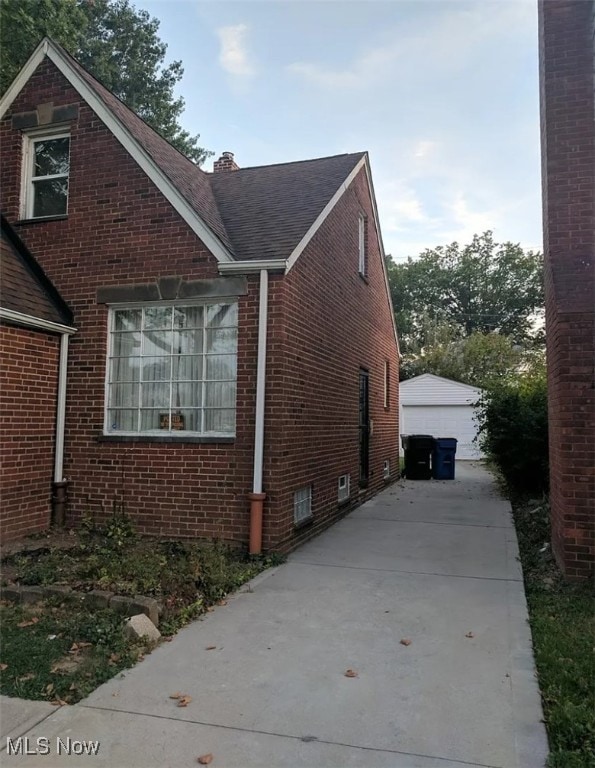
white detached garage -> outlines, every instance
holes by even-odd
[[[479,399],[482,393],[481,389],[431,374],[424,374],[400,383],[400,431],[402,435],[421,434],[432,435],[436,437],[453,437],[458,440],[456,459],[477,459],[482,457],[479,447],[474,440],[478,432],[474,405]]]

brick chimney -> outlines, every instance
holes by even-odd
[[[229,151],[225,151],[218,160],[214,161],[213,168],[213,172],[217,173],[225,171],[231,171],[238,170],[239,168],[234,159],[234,154]]]

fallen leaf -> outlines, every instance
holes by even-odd
[[[57,698],[51,702],[50,703],[54,706],[66,706],[67,702],[59,698]]]
[[[215,645],[212,645],[208,646],[204,649],[208,651],[216,649],[218,647]]]
[[[176,692],[172,694],[170,694],[169,698],[172,699],[179,699],[185,694],[183,694],[180,692]]]
[[[206,612],[210,612],[214,611],[214,607],[212,606],[208,606],[206,610],[208,611]]]
[[[187,695],[181,696],[178,700],[177,706],[180,707],[185,707],[192,701],[192,697]]]
[[[349,678],[354,678],[358,677],[358,672],[352,669],[347,669],[343,676],[345,676]]]
[[[226,600],[222,599],[218,601],[217,605],[221,606],[225,606],[228,604]]]
[[[412,640],[407,638],[405,638],[400,640],[400,644],[405,645],[403,646],[408,646],[412,644]]]
[[[17,678],[19,682],[25,682],[29,680],[33,679],[37,676],[33,673],[31,672]]]
[[[49,695],[54,691],[54,685],[55,684],[51,683],[46,686],[45,691],[46,695],[50,696]]]
[[[210,753],[197,757],[197,762],[202,765],[207,765],[211,763],[213,759],[213,755]]]
[[[464,636],[467,638],[473,638],[475,637],[474,633],[470,631]]]
[[[1,664],[0,665],[0,671],[3,671],[7,669],[9,664],[3,663]]]
[[[18,629],[19,628],[23,628],[28,627],[34,625],[39,622],[39,618],[37,617],[33,617],[29,620],[25,620],[17,624]]]

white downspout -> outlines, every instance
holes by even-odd
[[[259,312],[258,337],[257,370],[255,419],[254,459],[253,478],[253,490],[249,497],[251,502],[250,515],[250,554],[260,554],[262,547],[262,515],[265,496],[262,491],[264,439],[265,392],[266,376],[267,328],[268,306],[268,273],[267,269],[261,269],[260,276]]]
[[[52,501],[52,523],[62,528],[65,523],[67,500],[67,491],[68,483],[63,477],[66,396],[69,336],[69,332],[61,333],[58,385],[55,439],[55,451],[54,474]]]
[[[259,311],[257,372],[255,426],[253,493],[262,494],[263,451],[264,447],[264,419],[265,397],[266,365],[267,337],[268,291],[268,271],[264,269],[260,273],[260,288]]]
[[[68,356],[69,338],[69,333],[63,333],[61,337],[58,388],[56,426],[55,451],[54,483],[61,483],[63,479],[64,442],[65,424],[66,396]]]

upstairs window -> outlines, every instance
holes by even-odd
[[[67,215],[70,156],[70,136],[66,133],[46,135],[33,135],[25,137],[24,191],[24,218],[39,218]]]
[[[107,385],[106,434],[139,434],[179,436],[231,436],[235,435],[238,303],[218,303],[195,305],[157,305],[111,309],[111,318]]]
[[[360,213],[358,223],[358,238],[359,260],[359,274],[365,277],[367,274],[367,222],[366,217]]]

